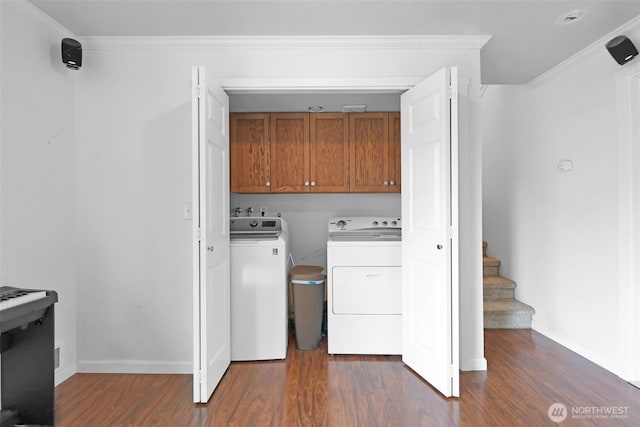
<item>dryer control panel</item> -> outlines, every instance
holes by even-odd
[[[330,219],[328,225],[328,231],[329,239],[336,240],[370,241],[377,240],[401,240],[401,219],[398,217],[340,217]]]

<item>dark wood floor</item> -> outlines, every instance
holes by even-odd
[[[292,340],[286,361],[232,363],[208,404],[192,404],[192,384],[190,375],[151,375],[77,374],[56,388],[56,425],[88,427],[115,426],[442,426],[543,426],[547,425],[640,426],[640,390],[590,362],[539,334],[529,330],[486,330],[485,335],[485,355],[489,364],[488,372],[462,372],[460,378],[460,398],[445,399],[403,365],[399,357],[357,356],[328,356],[325,341],[319,350],[298,351]],[[548,410],[553,403],[563,403],[568,411],[567,419],[558,425],[549,419]],[[614,410],[619,413],[617,418],[608,417],[601,412]],[[580,411],[581,419],[571,412]]]

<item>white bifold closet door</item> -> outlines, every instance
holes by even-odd
[[[458,200],[457,161],[457,68],[444,68],[401,95],[401,129],[402,193],[401,197],[403,228],[402,232],[403,330],[403,361],[445,396],[459,396],[459,368],[458,269],[457,204]]]
[[[194,353],[193,382],[194,402],[207,402],[230,364],[230,270],[229,213],[229,129],[228,96],[204,67],[193,67],[192,78],[193,213],[193,251],[194,267],[193,271]]]

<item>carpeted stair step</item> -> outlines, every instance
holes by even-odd
[[[485,276],[483,279],[483,295],[484,299],[511,299],[515,297],[515,293],[516,283],[510,279],[499,276]]]
[[[532,315],[535,314],[535,310],[530,306],[511,298],[507,299],[484,299],[484,329],[527,329],[531,328]]]
[[[489,329],[531,329],[532,316],[535,314],[535,310],[530,306],[514,299],[516,283],[509,279],[500,276],[500,271],[501,261],[497,259],[487,255],[487,242],[483,240],[483,286],[484,308],[484,328]]]
[[[501,263],[501,261],[495,258],[488,256],[483,256],[483,276],[499,276],[499,270]]]

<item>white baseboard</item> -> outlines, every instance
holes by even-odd
[[[487,371],[487,363],[486,358],[482,357],[480,358],[473,358],[467,359],[463,361],[460,361],[460,371]]]
[[[81,361],[77,363],[77,372],[82,373],[121,373],[144,374],[193,374],[193,362],[165,362],[151,361],[125,360],[123,361],[119,360],[117,361]]]
[[[583,345],[576,342],[561,334],[559,334],[551,329],[535,321],[535,318],[532,322],[532,329],[583,357],[617,376],[621,376],[615,363],[604,359]]]
[[[54,382],[55,386],[57,386],[72,376],[76,373],[75,367],[65,367],[65,368],[58,370],[55,371],[54,378]]]

